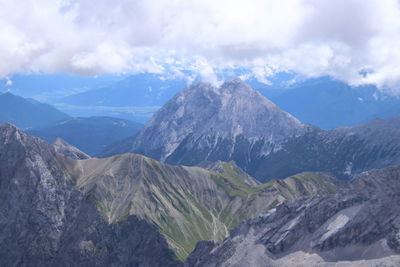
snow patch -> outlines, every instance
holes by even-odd
[[[322,236],[318,242],[322,242],[329,238],[340,231],[351,219],[355,217],[355,216],[360,210],[362,206],[363,205],[359,205],[357,206],[351,207],[343,210],[339,212],[333,217],[326,222],[322,227],[324,231],[323,235]]]

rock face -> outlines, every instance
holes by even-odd
[[[75,265],[94,266],[130,266],[137,262],[139,266],[166,266],[178,264],[175,258],[184,259],[192,251],[198,241],[211,239],[219,242],[227,235],[228,231],[244,220],[265,212],[287,199],[335,192],[337,188],[331,177],[324,174],[307,173],[266,184],[259,184],[232,163],[217,162],[210,170],[198,167],[170,166],[139,155],[127,154],[101,159],[91,158],[83,160],[75,160],[68,155],[77,153],[74,149],[64,144],[62,154],[53,146],[37,138],[27,135],[11,125],[2,125],[0,131],[0,257],[6,265],[52,265],[61,261],[67,266]]]
[[[308,171],[319,171],[330,172],[341,178],[348,179],[361,172],[374,168],[382,168],[398,164],[400,164],[400,117],[396,117],[391,119],[377,119],[360,126],[338,128],[330,131],[324,131],[316,128],[310,129],[303,135],[289,140],[282,145],[282,149],[256,159],[250,167],[249,173],[261,181],[266,181],[272,178],[282,178],[299,172]]]
[[[91,157],[90,156],[76,148],[72,146],[65,141],[60,138],[57,138],[53,144],[54,147],[57,153],[62,154],[67,157],[69,157],[73,159],[88,159]]]
[[[353,184],[351,188],[332,196],[319,196],[283,203],[274,210],[256,218],[243,223],[233,230],[228,238],[222,244],[217,245],[212,242],[201,242],[187,261],[187,266],[291,266],[295,265],[312,266],[380,266],[400,264],[399,246],[400,208],[397,204],[400,200],[400,166],[363,172]]]
[[[201,83],[193,85],[179,93],[155,114],[145,127],[136,136],[126,140],[106,151],[104,155],[128,152],[139,153],[167,163],[190,165],[196,165],[203,161],[215,161],[219,160],[226,161],[233,160],[246,171],[253,159],[262,155],[266,155],[279,148],[281,143],[290,137],[300,135],[307,128],[291,115],[283,111],[267,99],[239,79],[234,79],[223,84],[219,89],[207,84]]]
[[[176,266],[173,253],[168,247],[165,238],[157,231],[156,227],[141,219],[131,216],[125,221],[117,225],[108,224],[102,217],[90,196],[76,189],[74,177],[68,172],[74,161],[57,153],[52,145],[23,133],[11,125],[1,125],[0,130],[0,257],[3,266],[158,266],[161,262],[167,266]]]

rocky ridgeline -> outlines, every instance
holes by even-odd
[[[187,266],[291,266],[295,265],[310,266],[396,266],[400,263],[400,208],[398,204],[400,200],[400,166],[370,171],[361,174],[349,189],[332,196],[319,196],[286,202],[278,206],[275,210],[243,223],[231,231],[230,237],[218,245],[212,242],[201,242],[187,261]]]
[[[168,247],[166,240],[157,230],[155,226],[132,215],[120,224],[109,224],[104,220],[90,196],[78,190],[75,185],[75,177],[70,175],[69,170],[74,164],[73,160],[57,153],[53,146],[37,138],[32,137],[25,134],[12,125],[1,125],[0,130],[0,256],[2,266],[130,266],[134,265],[147,266],[157,266],[161,262],[166,266],[175,266],[179,264],[174,258],[174,254]]]
[[[54,146],[28,135],[11,125],[1,125],[0,130],[0,230],[0,257],[5,266],[39,266],[70,265],[91,266],[129,266],[137,264],[141,266],[168,266],[181,264],[177,259],[183,260],[194,248],[197,242],[203,240],[221,241],[228,235],[228,231],[244,220],[252,218],[273,208],[284,200],[321,194],[333,194],[338,188],[331,176],[321,173],[306,173],[261,185],[245,173],[232,162],[219,162],[205,166],[209,168],[174,166],[158,162],[140,155],[127,154],[101,159],[91,158],[76,160],[85,156],[75,148],[59,140]]]

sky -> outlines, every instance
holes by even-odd
[[[400,92],[400,0],[162,0],[22,0],[18,1],[0,0],[0,77],[6,77],[15,73],[50,73],[65,72],[83,75],[96,75],[108,73],[144,72],[161,73],[166,72],[181,76],[184,69],[196,72],[206,81],[217,83],[216,73],[224,69],[239,68],[249,69],[254,77],[265,82],[276,73],[284,71],[297,73],[306,77],[328,75],[354,85],[374,84],[381,88]]]

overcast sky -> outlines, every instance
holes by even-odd
[[[184,69],[196,70],[205,79],[211,81],[215,80],[214,72],[224,68],[243,67],[250,68],[259,79],[265,78],[279,71],[292,71],[307,76],[330,75],[353,84],[374,83],[381,87],[400,88],[400,0],[141,0],[137,1],[129,0],[0,0],[0,76],[4,77],[16,72],[68,72],[89,75],[135,71],[159,72]]]

